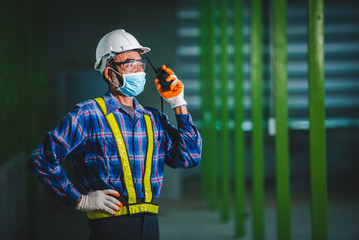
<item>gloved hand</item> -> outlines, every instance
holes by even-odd
[[[162,89],[158,79],[155,80],[155,83],[159,92],[163,99],[164,99],[169,103],[172,108],[175,108],[183,105],[187,105],[187,103],[184,99],[183,89],[184,89],[182,82],[179,80],[177,78],[173,71],[169,68],[167,68],[164,64],[161,69],[165,70],[169,75],[166,79],[167,82],[174,80],[170,86],[170,89],[166,90]]]
[[[119,211],[122,207],[122,203],[115,198],[108,195],[112,195],[118,197],[121,195],[116,191],[111,189],[106,189],[108,190],[102,190],[92,191],[87,194],[88,195],[82,195],[82,196],[79,203],[77,204],[76,209],[85,212],[89,212],[98,210],[102,210],[107,212],[110,214],[115,215],[115,211]]]

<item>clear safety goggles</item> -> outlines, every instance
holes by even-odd
[[[140,60],[132,60],[121,62],[114,62],[112,63],[116,66],[119,66],[123,71],[128,72],[133,72],[137,70],[141,71],[145,71],[147,61],[143,59],[138,59]]]

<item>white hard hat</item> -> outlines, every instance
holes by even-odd
[[[96,53],[96,60],[94,68],[102,73],[106,67],[106,63],[109,58],[113,57],[117,54],[128,51],[133,50],[138,50],[142,54],[149,52],[151,50],[150,48],[141,46],[134,36],[122,29],[118,29],[111,32],[102,37],[97,46]]]

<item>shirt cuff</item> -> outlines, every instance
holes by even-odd
[[[77,202],[81,197],[82,195],[77,189],[73,188],[72,187],[70,192],[68,192],[67,200],[68,198],[68,203],[71,207],[72,204],[72,206],[76,206]]]
[[[181,128],[192,129],[193,125],[192,119],[189,113],[187,114],[176,114],[176,117],[178,128]]]

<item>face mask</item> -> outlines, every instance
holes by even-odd
[[[145,72],[141,72],[125,74],[121,74],[116,71],[112,69],[115,73],[119,74],[123,79],[123,85],[124,86],[120,87],[117,86],[111,82],[111,83],[117,87],[117,90],[122,92],[125,95],[129,97],[134,97],[140,94],[144,89],[144,88],[146,81],[146,77],[145,79],[146,74]]]

